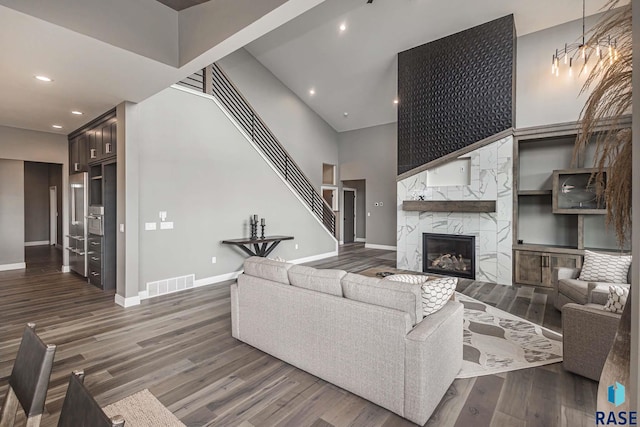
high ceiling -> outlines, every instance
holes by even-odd
[[[392,103],[396,96],[397,53],[509,14],[514,14],[517,34],[520,36],[580,18],[582,14],[582,0],[451,0],[445,1],[423,0],[376,0],[371,4],[366,4],[365,0],[328,0],[248,45],[246,49],[338,131],[352,130],[396,121],[396,106]],[[586,15],[597,13],[607,0],[588,0]],[[344,31],[339,30],[344,23]]]
[[[159,2],[177,11],[181,11],[182,10],[199,4],[204,3],[211,0],[156,0]]]
[[[140,102],[203,67],[221,58],[318,4],[323,0],[224,0],[209,1],[178,12],[154,0],[63,0],[40,2],[26,2],[22,0],[0,0],[0,77],[0,125],[65,134],[69,133],[124,101]],[[37,74],[50,77],[54,81],[46,83],[36,79]],[[73,115],[71,111],[80,111],[83,115]]]

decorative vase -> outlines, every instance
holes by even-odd
[[[615,409],[616,412],[630,410],[629,395],[622,404],[616,407],[608,401],[608,391],[609,387],[617,382],[627,387],[630,385],[629,381],[630,377],[631,321],[631,288],[629,288],[629,295],[620,320],[613,344],[604,365],[600,378],[598,387],[597,404],[597,410],[607,412]]]

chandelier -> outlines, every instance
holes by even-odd
[[[587,73],[590,59],[595,56],[594,66],[598,65],[602,66],[606,60],[611,64],[618,59],[617,40],[610,37],[603,39],[597,40],[588,45],[585,38],[585,0],[583,0],[582,27],[582,34],[580,38],[574,42],[570,44],[565,43],[564,48],[557,49],[552,56],[552,75],[559,76],[561,67],[568,68],[569,75],[573,76],[573,71],[576,66],[581,67],[580,72]]]

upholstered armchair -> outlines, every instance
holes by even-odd
[[[616,285],[628,288],[631,281],[631,267],[627,274],[627,283],[590,282],[579,280],[581,268],[567,268],[561,267],[554,269],[552,280],[555,294],[554,305],[556,309],[561,310],[563,306],[569,303],[606,305],[610,285]]]

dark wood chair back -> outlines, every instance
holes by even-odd
[[[8,427],[13,426],[18,408],[18,404],[22,407],[27,417],[27,427],[33,427],[38,426],[42,415],[55,353],[56,345],[45,345],[35,332],[35,323],[29,323],[25,328],[9,381],[9,385],[0,417],[0,427]]]
[[[85,374],[81,371],[76,371],[71,374],[68,387],[58,423],[58,427],[123,427],[125,423],[124,419],[120,416],[109,418],[97,403],[83,383]]]

